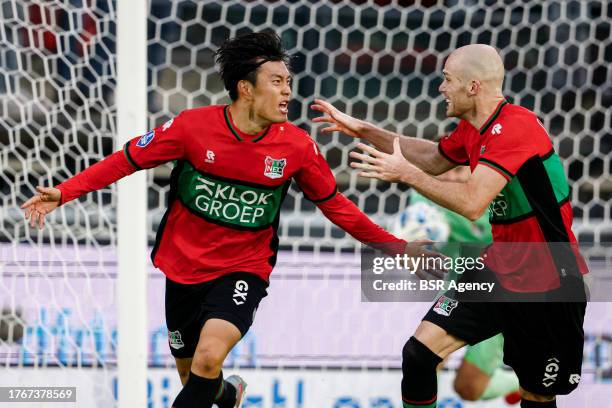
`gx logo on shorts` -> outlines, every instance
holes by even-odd
[[[241,305],[245,303],[246,302],[247,292],[249,287],[247,282],[243,280],[240,280],[236,282],[236,283],[233,296],[233,300],[236,305]]]

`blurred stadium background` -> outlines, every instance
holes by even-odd
[[[325,98],[343,111],[401,133],[434,140],[452,129],[454,121],[445,118],[443,99],[438,93],[444,59],[452,49],[471,43],[487,43],[500,49],[507,70],[504,91],[510,101],[536,111],[548,129],[569,177],[575,214],[575,230],[580,241],[604,248],[611,241],[610,201],[612,194],[610,171],[612,78],[611,1],[374,0],[334,1],[148,1],[148,121],[150,129],[187,108],[229,102],[214,66],[213,52],[227,37],[254,30],[275,30],[293,56],[294,98],[290,106],[290,120],[308,131],[320,145],[337,177],[339,189],[382,226],[391,226],[411,193],[406,187],[358,179],[348,166],[348,152],[356,142],[346,135],[319,135],[308,106],[315,96]],[[115,291],[116,199],[115,186],[90,195],[57,211],[43,233],[29,231],[18,208],[39,185],[57,184],[114,151],[116,132],[116,0],[0,0],[0,168],[0,305],[4,307],[0,328],[0,378],[22,375],[60,378],[77,370],[92,378],[83,387],[97,406],[110,406],[113,396],[116,335]],[[252,371],[253,393],[247,407],[396,407],[401,347],[418,322],[422,304],[360,304],[358,244],[323,218],[293,185],[284,204],[279,232],[283,251],[270,290],[251,333],[227,364]],[[168,406],[179,384],[167,351],[163,314],[163,279],[160,271],[151,270],[149,286],[150,372],[150,407]],[[597,304],[587,325],[585,359],[589,395],[597,395],[604,380],[612,378],[612,308],[603,303]],[[152,244],[167,201],[170,165],[148,171],[148,240]],[[463,407],[450,388],[453,360],[441,383],[441,406]],[[584,394],[567,406],[604,406]]]

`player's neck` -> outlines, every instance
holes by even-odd
[[[260,133],[270,125],[270,123],[262,121],[257,117],[249,107],[239,101],[235,101],[229,107],[231,119],[234,125],[243,133],[251,135],[256,135]]]
[[[502,102],[505,98],[501,95],[496,95],[489,98],[485,98],[477,100],[472,110],[466,113],[464,119],[471,123],[476,129],[481,129],[481,128],[493,114],[497,108],[500,102]]]

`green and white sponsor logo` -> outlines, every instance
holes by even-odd
[[[491,219],[502,219],[507,216],[508,212],[508,203],[504,194],[501,191],[494,199],[489,206],[490,215]]]
[[[246,228],[260,228],[272,224],[279,210],[284,194],[285,184],[273,187],[245,185],[237,181],[221,179],[200,173],[186,162],[179,178],[179,196],[182,202],[192,210],[207,219],[225,224],[238,226]]]

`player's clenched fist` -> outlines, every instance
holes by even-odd
[[[29,222],[31,227],[35,227],[37,224],[41,230],[44,226],[44,217],[60,205],[61,193],[59,189],[52,187],[47,187],[37,186],[36,188],[37,194],[25,202],[20,208],[25,210],[25,217]]]

